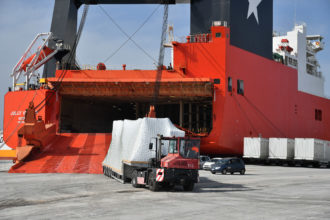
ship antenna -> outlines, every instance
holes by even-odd
[[[297,0],[295,0],[294,3],[295,4],[294,7],[294,26],[298,25],[297,24],[296,19],[297,12],[296,14],[297,6]]]

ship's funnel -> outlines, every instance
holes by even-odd
[[[273,0],[203,0],[205,1],[197,0],[191,0],[191,35],[210,32],[210,28],[214,21],[220,21],[220,23],[225,24],[230,28],[230,43],[233,45],[261,56],[272,59],[272,44],[273,22]]]

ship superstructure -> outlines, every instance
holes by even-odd
[[[307,35],[307,30],[306,25],[296,25],[293,30],[289,32],[285,35],[279,35],[275,34],[273,38],[273,45],[274,59],[290,67],[297,69],[298,73],[298,90],[304,92],[318,96],[324,97],[324,78],[320,70],[320,66],[315,55],[324,48],[323,37],[319,35]]]

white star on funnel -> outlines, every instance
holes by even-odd
[[[262,0],[247,0],[249,1],[249,5],[247,19],[248,19],[253,13],[255,17],[258,24],[259,24],[258,14],[258,10],[257,8],[259,4],[260,4]]]

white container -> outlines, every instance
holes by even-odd
[[[247,158],[266,159],[268,158],[269,150],[269,140],[264,138],[257,138],[245,137],[244,140],[244,157]]]
[[[329,162],[330,160],[330,145],[328,141],[310,138],[296,138],[295,141],[295,159],[298,160],[308,160],[322,162]]]
[[[269,141],[269,159],[280,159],[287,160],[294,159],[294,150],[295,142],[293,139],[283,138],[270,138]]]
[[[325,159],[326,161],[330,162],[330,141],[326,141],[325,150]]]

